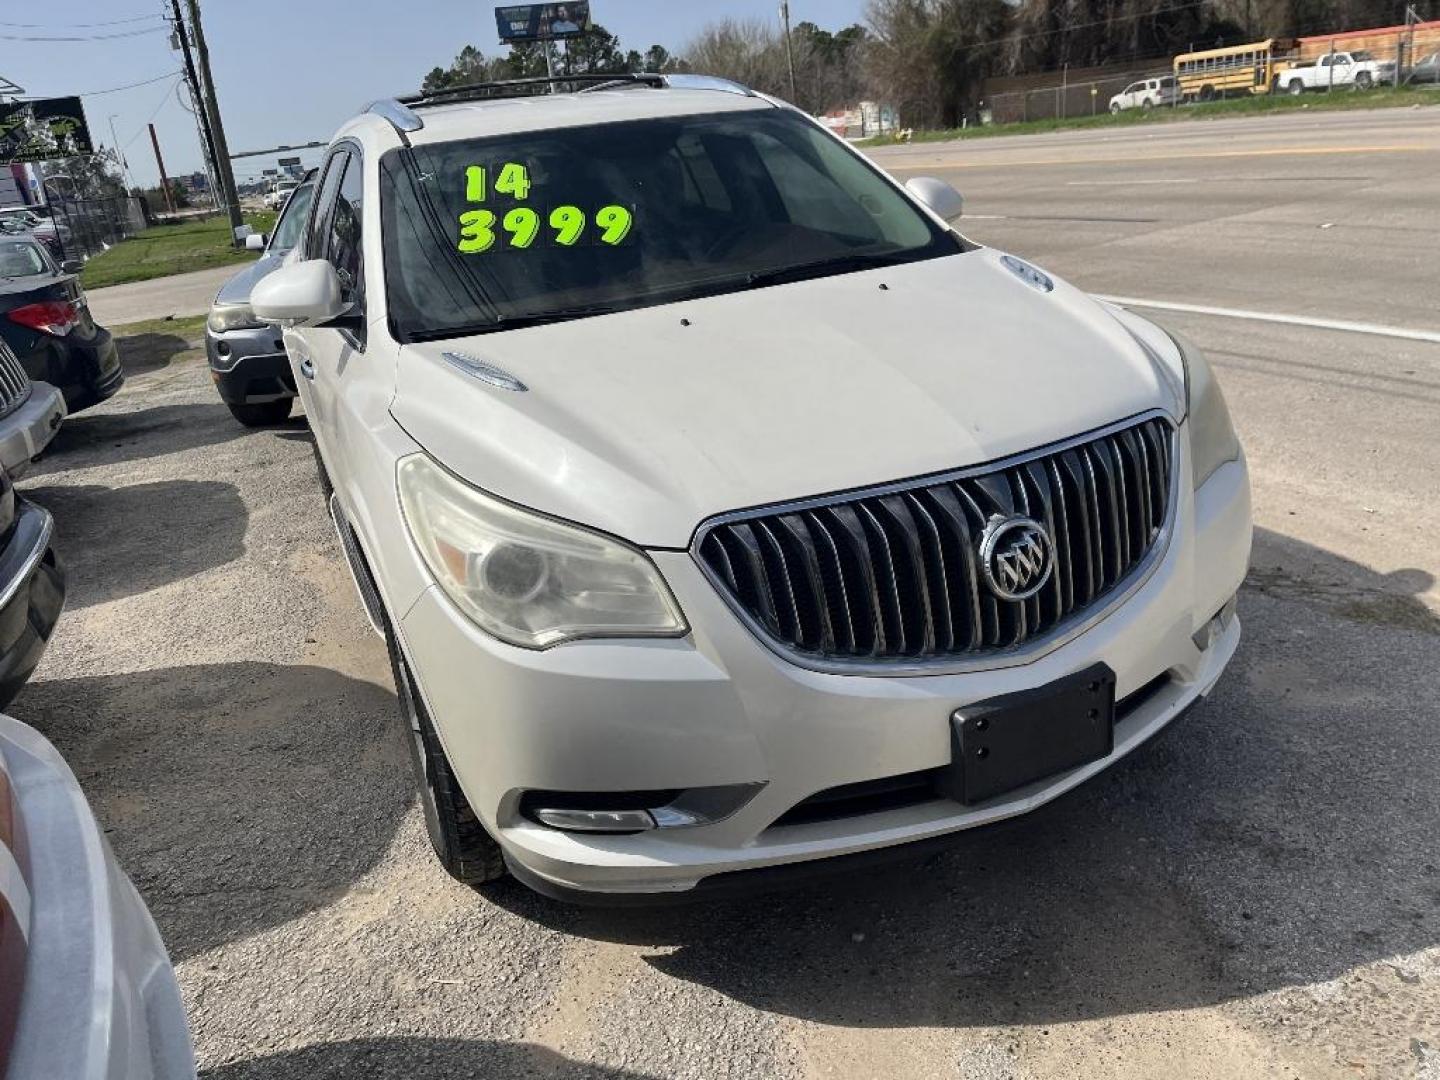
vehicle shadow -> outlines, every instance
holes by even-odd
[[[67,608],[73,610],[141,593],[231,562],[243,555],[248,512],[235,486],[219,481],[169,480],[114,488],[97,485],[25,487],[23,495],[49,510],[56,520],[55,544],[67,571]]]
[[[1417,981],[1402,958],[1440,943],[1440,798],[1440,702],[1432,678],[1440,666],[1440,618],[1415,595],[1433,587],[1433,574],[1417,568],[1384,575],[1281,535],[1260,530],[1240,609],[1245,628],[1240,653],[1209,699],[1169,732],[1071,795],[1000,829],[971,833],[931,861],[818,882],[802,891],[716,905],[632,911],[586,910],[556,905],[512,886],[493,893],[494,902],[566,933],[652,947],[644,958],[658,970],[764,1010],[835,1025],[961,1027],[1050,1023],[1203,1006],[1330,980],[1382,961],[1372,999],[1407,1016],[1403,983]]]
[[[131,411],[86,412],[66,419],[38,463],[26,475],[27,479],[59,470],[141,460],[163,454],[218,445],[246,435],[248,431],[235,420],[224,405],[217,401],[212,404],[172,404]]]
[[[175,357],[190,351],[204,348],[203,342],[192,342],[175,334],[157,333],[144,333],[115,339],[122,366],[127,375],[138,375],[167,367]]]
[[[331,1078],[405,1077],[409,1080],[510,1080],[521,1077],[586,1080],[645,1080],[652,1075],[576,1061],[537,1044],[475,1040],[410,1037],[385,1037],[326,1043],[201,1070],[201,1080],[301,1080],[325,1080]]]
[[[407,755],[391,690],[323,667],[246,662],[176,667],[30,683],[8,710],[56,743],[76,773],[125,870],[145,897],[175,962],[292,920],[342,896],[380,860],[413,798]]]

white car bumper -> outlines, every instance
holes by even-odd
[[[26,950],[7,1080],[78,1078],[92,1080],[194,1080],[196,1068],[185,1012],[168,954],[141,897],[118,866],[73,774],[55,749],[34,730],[0,714],[0,798],[9,793],[17,826],[12,849],[0,843],[0,908],[9,907]]]
[[[26,401],[12,412],[0,419],[0,463],[13,479],[23,475],[31,463],[52,441],[67,413],[65,402],[61,391],[49,383],[35,382]]]
[[[1178,440],[1181,483],[1169,547],[1144,583],[1091,628],[1030,663],[964,673],[885,676],[821,673],[784,660],[743,625],[686,552],[652,552],[688,618],[693,632],[685,640],[580,642],[536,653],[502,644],[474,627],[432,585],[400,619],[402,643],[456,774],[477,813],[500,842],[517,877],[551,894],[623,901],[627,894],[680,893],[731,882],[716,876],[922,841],[1024,813],[1066,792],[1133,750],[1209,690],[1237,648],[1240,626],[1230,607],[1224,621],[1211,621],[1232,600],[1246,572],[1251,533],[1248,473],[1243,458],[1223,466],[1191,496],[1187,438]],[[948,768],[952,760],[950,716],[957,707],[1044,685],[1103,661],[1116,675],[1117,718],[1111,755],[971,806],[934,795],[899,807],[797,824],[775,824],[799,802],[838,786]],[[559,831],[521,814],[523,792],[647,792],[758,784],[758,791],[728,817],[706,824],[621,835]]]

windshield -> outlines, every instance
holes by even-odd
[[[874,168],[806,120],[786,110],[775,109],[536,131],[505,137],[431,144],[387,153],[381,163],[381,207],[391,330],[401,341],[433,339],[505,329],[957,253],[966,250],[959,238],[921,213]]]
[[[16,278],[48,274],[52,272],[45,257],[33,242],[27,241],[0,239],[0,277]]]
[[[1360,61],[1364,62],[1373,60],[1373,54],[1367,51],[1356,51],[1351,53],[1351,58],[1356,61]]]
[[[277,223],[268,250],[273,253],[285,252],[295,247],[304,231],[305,221],[314,190],[312,184],[306,184],[295,189]]]

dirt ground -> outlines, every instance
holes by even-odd
[[[1440,618],[1437,614],[1440,346],[1189,318],[1169,320],[1214,354],[1254,470],[1257,526],[1254,568],[1241,597],[1242,651],[1211,699],[1159,740],[1083,789],[1004,830],[970,837],[944,856],[802,891],[707,907],[614,913],[563,908],[508,884],[483,895],[450,882],[430,857],[413,794],[384,649],[365,624],[320,500],[305,422],[253,433],[232,422],[186,334],[154,333],[125,356],[131,379],[116,400],[72,418],[20,488],[52,511],[71,578],[68,608],[40,670],[10,710],[55,741],[81,778],[117,854],[154,911],[177,966],[206,1078],[697,1077],[1440,1078]]]

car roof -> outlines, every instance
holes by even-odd
[[[423,126],[404,132],[411,144],[416,145],[624,121],[701,114],[715,114],[767,110],[779,107],[775,102],[736,86],[733,90],[628,84],[624,86],[597,88],[578,93],[535,94],[429,103],[416,101],[413,112]],[[340,129],[335,138],[354,136],[365,142],[376,139],[384,143],[397,143],[400,137],[391,120],[373,111],[357,116]],[[406,105],[386,103],[406,112]]]

